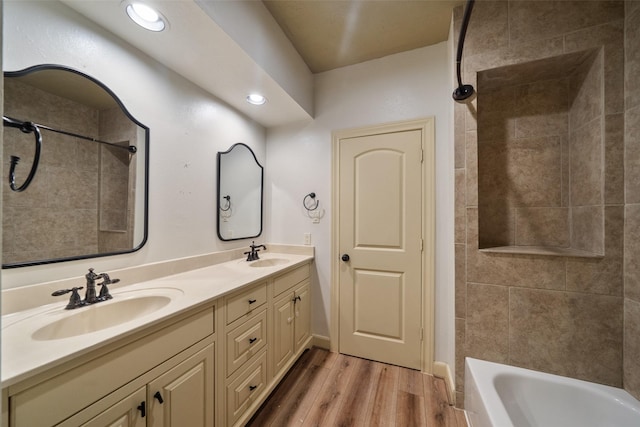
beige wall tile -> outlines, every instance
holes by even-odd
[[[627,110],[631,108],[640,106],[640,7],[630,7],[631,11],[627,15],[625,23],[625,107]]]
[[[622,325],[623,317],[621,297],[603,296],[565,292],[510,288],[510,327],[509,331],[510,363],[528,368],[615,386],[621,386],[622,346]]]
[[[604,56],[605,114],[621,113],[624,109],[624,20],[619,20],[595,27],[591,27],[580,31],[565,35],[565,52],[571,52],[593,48],[604,47]]]
[[[508,255],[485,253],[478,251],[478,236],[477,209],[469,208],[467,214],[467,281],[499,285],[548,289],[565,289],[565,259],[557,257]],[[471,298],[467,292],[467,317],[473,311],[475,306],[470,305]]]
[[[520,138],[557,135],[566,135],[568,131],[568,101],[569,79],[565,78],[532,83],[515,87],[515,114],[516,118],[515,129],[515,137]]]
[[[455,172],[455,222],[454,226],[455,232],[454,236],[455,238],[455,243],[464,243],[466,240],[466,188],[465,169],[456,169]]]
[[[603,141],[603,117],[590,122],[574,132],[570,133],[570,200],[571,206],[590,206],[603,204],[603,185],[604,167],[602,155]]]
[[[570,242],[569,235],[569,208],[516,208],[515,233],[515,245],[569,247]]]
[[[516,92],[514,86],[510,86],[484,91],[479,87],[479,92],[477,100],[478,106],[478,143],[482,144],[488,141],[505,141],[514,138],[515,134],[515,130]]]
[[[561,139],[561,157],[560,161],[561,175],[561,181],[560,185],[561,189],[561,207],[570,207],[570,160],[570,147],[568,134]]]
[[[456,169],[465,167],[465,125],[466,107],[464,104],[454,103],[454,166]]]
[[[625,297],[630,298],[636,301],[640,302],[640,212],[640,204],[627,204],[625,207],[625,222],[624,231],[625,235],[624,242],[624,269],[625,291]]]
[[[572,258],[567,259],[567,290],[591,293],[623,296],[623,246],[624,212],[624,206],[606,206],[605,211],[605,246],[604,257],[600,259]]]
[[[478,206],[478,170],[477,131],[467,131],[466,135],[466,202],[467,206]]]
[[[604,200],[605,204],[624,204],[624,114],[613,114],[605,116],[605,148],[604,152],[605,160],[605,175]]]
[[[496,48],[481,54],[465,53],[464,70],[464,75],[465,79],[474,78],[478,72],[516,64],[520,64],[543,59],[562,54],[564,49],[564,41],[562,37],[556,37],[551,39],[541,40],[537,40],[510,47],[500,48]],[[540,62],[538,69],[531,73],[535,75],[547,75],[546,64]],[[536,81],[541,79],[535,78],[530,81]]]
[[[572,224],[571,239],[571,247],[575,249],[590,252],[595,254],[604,255],[604,206],[575,206],[571,208],[571,220]]]
[[[624,376],[623,383],[626,390],[638,399],[640,399],[640,302],[626,298],[624,306],[625,307],[624,320],[625,327],[624,334]]]
[[[601,50],[599,53],[587,59],[577,72],[571,77],[569,91],[570,103],[569,126],[570,132],[575,132],[603,114],[604,100],[603,84],[604,79],[603,54]]]
[[[625,181],[625,199],[626,203],[640,203],[640,175],[640,105],[626,110],[624,123],[625,127],[625,163],[624,167]]]
[[[507,206],[504,200],[497,200],[494,198],[489,199],[483,198],[481,204],[478,208],[479,215],[478,224],[480,232],[478,243],[480,248],[487,248],[501,246],[509,246],[515,244],[515,209]]]
[[[462,318],[466,317],[466,249],[464,244],[456,244],[455,247],[455,317]]]
[[[561,205],[561,144],[562,138],[555,136],[544,137],[524,138],[511,141],[508,145],[506,171],[511,186],[508,195],[513,206],[524,207],[548,206],[553,207]],[[483,165],[484,159],[479,159],[479,165]]]
[[[465,327],[466,320],[463,318],[456,318],[455,321],[456,331],[455,344],[456,348],[455,383],[456,390],[463,391],[464,389],[465,354],[466,354],[465,346],[466,326]]]
[[[508,37],[508,2],[502,1],[484,1],[475,3],[469,24],[465,41],[465,51],[472,55],[484,52],[489,52],[498,48],[507,47],[509,42]]]
[[[510,40],[512,44],[560,35],[593,26],[621,19],[624,15],[624,1],[509,1],[509,18]]]
[[[466,356],[478,358],[500,363],[507,363],[509,347],[508,333],[509,329],[508,288],[504,286],[499,286],[469,283],[467,287],[467,294],[469,311],[466,320]]]
[[[628,17],[639,10],[640,10],[640,0],[626,0],[625,3],[625,16]]]

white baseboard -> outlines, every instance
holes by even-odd
[[[313,346],[328,350],[330,350],[330,338],[325,336],[317,335],[313,334],[313,340],[312,342]]]
[[[450,370],[449,365],[443,362],[435,361],[433,364],[433,375],[439,378],[444,379],[446,387],[448,399],[450,405],[455,405],[455,384]]]

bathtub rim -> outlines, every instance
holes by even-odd
[[[551,382],[569,382],[573,385],[583,385],[592,391],[603,393],[612,398],[624,400],[626,405],[640,408],[640,402],[624,389],[564,376],[519,367],[467,357],[465,357],[465,379],[464,383],[465,395],[465,410],[469,427],[483,427],[487,426],[514,427],[513,422],[497,390],[494,382],[497,376],[503,374],[514,374],[543,380],[547,379]]]

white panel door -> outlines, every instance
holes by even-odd
[[[339,139],[339,246],[342,259],[339,274],[339,352],[416,369],[421,368],[422,258],[422,130],[409,130],[389,133]]]

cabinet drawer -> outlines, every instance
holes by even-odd
[[[303,280],[307,279],[310,275],[310,264],[305,264],[285,274],[274,279],[273,285],[274,289],[274,296],[277,296]]]
[[[231,331],[227,335],[227,372],[227,376],[230,376],[256,353],[266,346],[266,310],[264,310],[253,318]]]
[[[238,420],[253,403],[256,402],[266,387],[266,352],[263,352],[253,363],[234,380],[229,383],[226,388],[227,418],[227,425],[234,425]]]
[[[226,317],[227,325],[238,319],[251,313],[267,301],[266,282],[247,290],[246,290],[228,297],[226,303]]]

